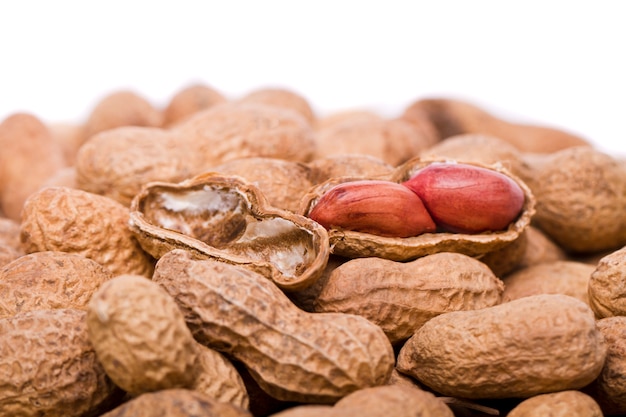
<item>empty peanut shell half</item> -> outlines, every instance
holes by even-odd
[[[322,273],[328,260],[329,252],[328,234],[321,225],[305,217],[270,206],[258,188],[236,176],[224,176],[210,171],[180,183],[154,182],[147,184],[132,201],[130,226],[143,248],[157,259],[172,249],[184,249],[190,251],[198,258],[210,258],[246,267],[267,277],[284,290],[295,290],[310,286]]]
[[[504,228],[497,230],[489,230],[476,233],[452,232],[439,228],[435,231],[407,237],[383,236],[336,227],[328,228],[329,240],[333,254],[351,258],[364,257],[377,257],[399,261],[405,261],[440,252],[455,252],[478,258],[486,254],[504,247],[515,241],[530,224],[535,211],[535,198],[527,185],[499,164],[489,165],[479,163],[444,160],[422,160],[417,157],[399,166],[389,175],[388,180],[397,183],[404,183],[418,171],[433,164],[464,164],[494,171],[511,179],[523,191],[523,201],[519,214]],[[336,177],[312,187],[301,199],[298,213],[308,216],[324,195],[336,186],[351,181],[361,181],[365,178],[349,177]],[[469,216],[471,211],[467,208],[459,210],[458,216]],[[480,193],[476,193],[477,200],[485,197]],[[395,207],[388,207],[390,211]]]

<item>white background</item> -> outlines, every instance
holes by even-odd
[[[233,98],[264,86],[283,86],[305,95],[319,115],[350,108],[370,108],[393,117],[418,98],[443,96],[471,101],[505,118],[554,126],[581,135],[609,153],[626,156],[626,43],[625,2],[616,1],[403,1],[197,1],[5,1],[0,6],[0,119],[16,111],[28,111],[47,121],[82,121],[100,98],[116,89],[130,88],[162,107],[174,93],[193,82],[202,82]]]

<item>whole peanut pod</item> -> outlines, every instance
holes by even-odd
[[[468,398],[525,398],[539,394],[571,389],[579,389],[590,383],[600,374],[607,352],[607,345],[596,325],[593,313],[585,303],[572,297],[558,294],[543,294],[523,298],[480,310],[445,313],[430,320],[415,333],[403,346],[398,356],[397,369],[444,395]]]
[[[502,283],[485,264],[469,256],[457,253],[442,252],[426,256],[413,261],[404,263],[374,257],[352,259],[334,269],[321,290],[315,302],[315,312],[340,312],[361,315],[381,327],[393,344],[406,340],[420,327],[434,316],[447,312],[461,310],[472,310],[500,304],[504,287]]]
[[[368,180],[358,180],[341,183],[330,189],[322,196],[309,213],[309,217],[321,224],[328,229],[332,227],[390,237],[409,237],[435,231],[436,227],[418,196],[406,187],[390,181]]]
[[[98,415],[118,401],[123,393],[108,377],[98,359],[88,336],[85,311],[74,309],[61,309],[29,311],[0,319],[0,415],[10,417],[81,417]]]
[[[603,413],[598,404],[592,397],[579,391],[569,390],[560,392],[538,395],[530,398],[523,401],[512,410],[506,417],[532,417],[539,416],[562,417],[603,417]]]
[[[158,416],[181,417],[253,417],[248,411],[234,405],[220,402],[209,396],[193,390],[174,388],[143,394],[130,400],[101,416],[102,417],[153,417]]]
[[[89,304],[87,320],[89,334],[99,359],[107,373],[116,384],[130,394],[137,395],[146,392],[175,388],[189,388],[204,392],[220,401],[229,402],[241,407],[247,407],[248,399],[243,382],[233,366],[222,355],[199,344],[194,340],[177,305],[163,289],[145,277],[132,275],[120,275],[106,282],[93,296]]]
[[[434,163],[415,172],[403,185],[415,192],[420,198],[436,224],[446,230],[457,233],[478,233],[504,229],[516,219],[522,210],[525,199],[523,190],[509,177],[496,171],[472,165],[459,163]]]
[[[337,313],[315,314],[305,312],[297,308],[276,285],[261,275],[241,267],[214,260],[194,260],[191,254],[183,250],[172,250],[158,261],[153,278],[174,298],[183,312],[188,326],[200,343],[225,353],[246,365],[251,375],[263,390],[279,400],[304,402],[331,403],[358,389],[385,384],[390,377],[394,361],[393,350],[382,329],[360,316]]]

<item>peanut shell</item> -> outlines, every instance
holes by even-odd
[[[109,93],[97,101],[84,124],[85,134],[86,139],[100,132],[124,126],[160,127],[163,122],[163,116],[161,111],[157,109],[145,98],[136,92],[129,90],[120,90]]]
[[[567,252],[584,253],[600,252],[606,250],[614,250],[626,245],[626,219],[623,215],[623,209],[626,205],[626,182],[622,165],[619,160],[590,147],[575,147],[562,150],[542,157],[526,158],[531,168],[523,179],[531,189],[537,201],[533,223],[552,240]]]
[[[7,217],[18,222],[25,201],[30,195],[38,190],[47,179],[66,165],[61,148],[53,139],[51,134],[46,125],[36,116],[26,113],[14,113],[0,123],[0,210]]]
[[[434,317],[425,324],[404,344],[398,356],[397,369],[415,378],[420,382],[443,395],[473,399],[525,398],[544,393],[581,388],[593,381],[600,374],[607,352],[607,345],[601,333],[596,326],[592,310],[584,303],[572,297],[559,294],[541,294],[527,297],[480,310],[451,312]]]
[[[31,311],[0,319],[0,393],[0,416],[40,417],[78,417],[99,415],[115,402],[120,395],[119,389],[111,382],[98,360],[88,337],[85,311],[69,309]]]
[[[188,86],[175,93],[164,110],[163,113],[163,127],[171,127],[182,122],[196,113],[209,108],[217,104],[227,102],[227,98],[223,94],[211,87],[206,85],[197,83]]]
[[[394,357],[391,345],[380,328],[360,316],[333,313],[321,314],[306,313],[293,305],[280,289],[261,275],[239,266],[213,260],[194,260],[188,251],[174,250],[161,257],[157,264],[153,280],[163,287],[176,300],[194,337],[201,343],[226,354],[245,364],[251,375],[261,388],[272,396],[283,401],[331,403],[357,389],[386,384],[393,367]]]
[[[0,270],[0,317],[10,316],[19,313],[33,310],[66,308],[85,309],[93,293],[105,282],[111,278],[111,273],[95,261],[73,253],[46,251],[32,253],[18,258]]]
[[[156,416],[181,417],[253,417],[250,413],[244,409],[227,403],[220,402],[213,398],[199,392],[187,389],[167,389],[155,392],[145,393],[100,416],[101,417],[152,417]]]
[[[294,212],[298,209],[300,198],[313,184],[311,179],[313,170],[303,163],[273,158],[250,157],[233,160],[210,168],[210,169],[223,175],[235,175],[243,178],[248,182],[259,188],[273,207]]]
[[[584,391],[593,397],[598,403],[606,415],[622,415],[626,414],[626,317],[622,316],[615,316],[598,320],[597,324],[598,328],[605,338],[608,346],[607,356],[601,373]]]
[[[456,252],[479,258],[485,254],[503,248],[516,240],[529,225],[534,212],[535,199],[529,188],[518,178],[499,165],[489,166],[468,162],[468,164],[495,170],[508,176],[516,182],[524,191],[525,199],[523,210],[519,217],[503,231],[474,234],[452,233],[426,233],[418,236],[405,238],[389,237],[382,237],[371,234],[331,228],[328,233],[332,253],[338,255],[351,258],[364,257],[379,257],[399,261],[405,261],[440,252]],[[360,180],[364,178],[346,177],[333,178],[315,186],[302,198],[298,212],[307,216],[323,194],[336,185],[344,182]],[[443,161],[422,161],[417,157],[394,169],[388,180],[400,183],[406,181],[412,173],[432,163],[437,163]]]
[[[10,246],[0,241],[0,268],[1,268],[22,256],[23,254]]]
[[[328,235],[322,226],[305,217],[270,206],[267,200],[258,188],[236,176],[223,176],[217,173],[208,172],[178,184],[155,182],[146,185],[131,203],[131,228],[144,249],[158,259],[173,248],[189,250],[198,258],[209,258],[244,266],[265,276],[284,289],[300,289],[312,284],[322,273],[329,257]]]
[[[579,391],[568,390],[568,391],[538,395],[525,400],[510,411],[507,417],[532,417],[539,416],[562,417],[604,417],[602,411],[596,401],[590,396]]]
[[[24,206],[21,227],[21,239],[23,248],[26,253],[46,251],[57,251],[80,254],[97,262],[106,268],[114,275],[129,273],[150,276],[153,270],[153,260],[141,247],[128,227],[129,212],[127,208],[112,199],[80,190],[63,187],[49,187],[40,190],[29,197]]]
[[[411,262],[403,263],[377,258],[362,258],[350,260],[333,270],[315,302],[315,312],[339,312],[361,315],[382,328],[392,343],[396,344],[409,338],[418,329],[431,318],[446,312],[464,310],[473,310],[496,305],[500,303],[504,286],[486,265],[471,257],[456,253],[438,253],[420,258]]]
[[[194,340],[176,303],[162,288],[145,277],[130,275],[120,275],[105,283],[91,299],[87,317],[89,335],[99,359],[110,378],[119,386],[132,395],[138,395],[145,392],[176,388],[192,388],[223,402],[230,402],[240,407],[248,407],[248,397],[242,380],[232,364],[219,353],[200,345]]]
[[[76,167],[77,176],[76,180],[78,188],[92,193],[106,196],[128,207],[133,198],[141,189],[144,184],[153,181],[165,181],[178,182],[197,174],[187,163],[190,152],[179,144],[175,136],[165,130],[157,128],[126,126],[102,132],[91,137],[81,148],[77,156]]]
[[[374,179],[386,179],[392,172],[394,168],[393,166],[376,157],[370,155],[354,154],[346,154],[344,155],[331,155],[313,160],[307,164],[313,171],[312,183],[319,184],[332,178],[345,176],[352,177],[360,177]]]
[[[265,87],[250,92],[238,100],[239,103],[256,103],[273,106],[294,111],[304,118],[310,125],[314,124],[316,120],[315,114],[310,104],[306,98],[300,94],[287,88],[275,87]]]
[[[588,283],[588,292],[589,302],[591,307],[595,313],[597,318],[602,318],[614,316],[622,316],[626,315],[626,298],[624,297],[626,290],[623,284],[626,279],[626,247],[624,247],[602,258],[593,272]]]
[[[242,104],[230,103],[222,103],[199,112],[174,127],[169,131],[180,138],[181,143],[190,150],[190,164],[200,170],[238,158],[249,157],[269,157],[304,162],[312,158],[315,147],[312,128],[300,115],[292,111],[255,103]]]
[[[504,302],[531,295],[542,294],[564,294],[578,299],[589,305],[587,290],[591,274],[596,270],[594,266],[578,262],[561,260],[563,261],[548,262],[524,268],[503,278],[505,287],[503,295]]]

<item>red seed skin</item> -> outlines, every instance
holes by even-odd
[[[436,226],[419,197],[409,189],[395,182],[374,180],[360,180],[340,184],[327,191],[309,213],[309,217],[319,223],[327,229],[335,228],[368,233],[380,236],[405,238],[436,231]]]
[[[418,171],[408,180],[401,184],[417,193],[437,226],[446,231],[457,233],[474,234],[505,229],[519,216],[525,201],[524,192],[514,180],[499,172],[467,164],[453,163],[436,163]]]

